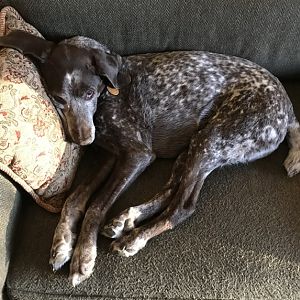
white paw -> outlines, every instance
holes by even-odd
[[[54,236],[50,255],[49,264],[52,265],[53,271],[56,271],[60,269],[64,264],[70,260],[73,252],[73,246],[75,242],[76,238],[75,234],[68,230],[64,230],[61,228],[57,228]]]
[[[90,277],[93,272],[95,261],[97,255],[97,251],[96,246],[88,246],[88,244],[84,243],[77,245],[73,255],[72,260],[70,266],[70,274],[69,278],[74,288],[85,280]]]
[[[118,254],[125,257],[129,257],[134,255],[139,252],[142,248],[144,248],[147,242],[147,240],[141,237],[136,237],[133,235],[129,235],[124,237],[119,240],[112,243],[112,249],[114,252],[118,252]]]
[[[131,207],[123,212],[117,217],[112,220],[109,224],[105,225],[102,231],[102,234],[110,238],[118,238],[120,237],[125,233],[135,228],[135,222],[137,221],[141,214],[140,210],[136,207]]]
[[[300,150],[290,150],[289,154],[285,161],[284,162],[284,166],[287,171],[289,177],[291,177],[299,173],[300,171]]]

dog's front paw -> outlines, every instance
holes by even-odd
[[[136,207],[132,207],[127,209],[119,215],[120,216],[114,218],[110,223],[103,227],[102,234],[110,238],[118,238],[122,236],[125,233],[135,228],[135,223],[141,215],[141,214],[140,210]]]
[[[88,243],[81,243],[76,246],[76,247],[73,254],[70,266],[70,274],[69,278],[74,288],[75,287],[86,279],[90,277],[93,272],[94,264],[95,266],[95,261],[97,254],[96,246],[86,246],[90,244]]]
[[[289,177],[291,177],[299,173],[300,171],[300,151],[298,150],[290,150],[289,154],[285,161],[284,162],[284,166],[287,171]]]
[[[67,262],[71,259],[74,244],[76,240],[76,234],[71,231],[65,224],[59,224],[56,229],[55,232],[51,249],[50,253],[50,257],[49,264],[52,265],[53,271],[57,271],[59,269]]]
[[[116,241],[114,241],[111,245],[112,251],[116,252],[122,256],[123,256],[127,257],[132,256],[139,252],[142,248],[144,248],[147,242],[147,239],[146,239],[140,235],[139,234],[139,230],[134,230],[129,234],[127,235],[122,237]]]

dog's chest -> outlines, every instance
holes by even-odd
[[[132,107],[128,105],[127,101],[124,101],[123,93],[122,92],[117,96],[113,96],[108,93],[99,99],[97,112],[101,111],[101,113],[95,113],[94,122],[96,130],[96,136],[95,143],[117,154],[124,149],[127,149],[137,143],[149,145],[151,144],[149,137],[150,137],[148,128],[143,119]]]

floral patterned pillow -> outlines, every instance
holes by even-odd
[[[80,156],[80,146],[65,142],[61,124],[57,113],[42,85],[36,68],[32,62],[20,53],[12,49],[2,48],[0,52],[0,169],[23,187],[36,201],[39,205],[52,212],[59,212],[62,207],[66,194],[72,183],[77,167]],[[40,36],[39,32],[23,20],[17,12],[11,7],[4,7],[0,13],[0,35],[4,35],[14,29],[21,29]]]

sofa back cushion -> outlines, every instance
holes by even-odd
[[[197,49],[229,54],[244,57],[256,62],[265,67],[278,76],[285,77],[293,77],[300,74],[300,0],[267,0],[263,1],[251,0],[154,0],[100,1],[94,0],[78,1],[16,0],[3,0],[0,5],[10,5],[17,9],[24,19],[33,24],[45,36],[49,39],[60,39],[67,36],[78,35],[85,35],[96,39],[106,44],[113,50],[123,55],[127,54],[175,50],[188,50]]]

